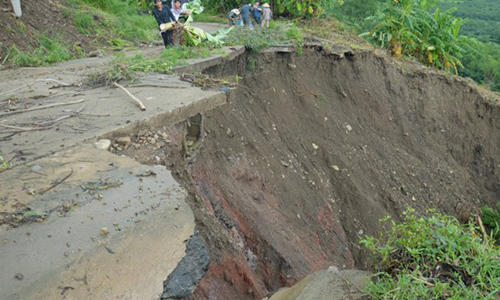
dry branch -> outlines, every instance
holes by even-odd
[[[40,194],[42,194],[52,189],[62,183],[70,177],[73,173],[73,169],[71,169],[70,173],[60,180],[55,181],[50,187],[43,189],[38,192]]]
[[[29,86],[33,85],[38,82],[45,81],[50,81],[55,82],[61,85],[62,86],[72,86],[75,84],[68,84],[54,79],[50,79],[38,79],[33,82],[22,86],[6,92],[0,93],[0,96],[7,95],[14,92]]]
[[[126,89],[122,86],[115,82],[113,82],[113,85],[120,88],[121,89],[133,100],[135,101],[138,106],[139,106],[142,111],[146,110],[146,108],[143,103]]]
[[[38,110],[40,110],[53,107],[66,105],[70,105],[80,103],[84,101],[84,99],[82,99],[75,101],[71,102],[57,103],[52,104],[43,106],[29,108],[29,109],[20,110],[16,111],[6,112],[2,114],[0,114],[0,118],[1,117],[9,115]]]
[[[84,109],[86,105],[83,105],[81,108],[76,111],[75,111],[68,115],[65,115],[53,120],[50,120],[42,122],[36,123],[36,125],[41,126],[47,126],[47,124],[54,125],[65,119],[75,116],[80,114],[83,109]]]

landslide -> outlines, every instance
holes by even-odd
[[[188,190],[200,232],[207,243],[212,260],[210,268],[190,299],[258,299],[285,285],[291,285],[312,272],[334,265],[342,269],[367,267],[368,258],[357,244],[362,235],[375,235],[383,229],[378,220],[388,214],[398,221],[407,207],[414,207],[419,213],[433,207],[441,212],[466,218],[472,210],[483,204],[494,205],[500,194],[499,174],[500,160],[500,114],[497,95],[483,92],[462,79],[417,66],[400,65],[390,58],[367,51],[333,53],[320,46],[308,48],[299,56],[289,53],[267,53],[249,56],[226,66],[215,67],[207,72],[214,75],[241,74],[244,78],[239,88],[230,92],[229,104],[205,113],[204,140],[193,156],[184,158],[181,135],[171,145],[178,145],[165,154],[165,164],[170,167]]]

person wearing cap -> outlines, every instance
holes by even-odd
[[[156,7],[155,8],[152,13],[156,20],[159,26],[166,23],[172,22],[176,22],[176,20],[174,16],[170,10],[165,6],[164,8],[163,5],[162,0],[155,0]],[[171,30],[167,30],[165,31],[161,31],[161,35],[163,39],[165,47],[166,48],[173,46],[173,31]]]
[[[264,27],[269,28],[269,22],[272,17],[272,12],[268,3],[265,3],[261,6],[263,7],[262,16],[262,25],[260,26]]]
[[[232,9],[229,13],[228,15],[229,23],[230,26],[233,26],[237,24],[237,19],[239,18],[240,12],[238,9]]]

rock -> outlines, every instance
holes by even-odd
[[[318,150],[319,148],[319,146],[314,143],[312,143],[313,148],[314,150]]]
[[[164,291],[160,299],[180,299],[188,297],[195,289],[198,283],[208,270],[210,262],[209,256],[203,239],[196,235],[193,235],[186,244],[186,255],[177,266],[174,270],[167,278],[164,283]]]
[[[18,274],[15,274],[14,278],[18,280],[22,280],[24,277],[24,275],[20,273],[16,273]]]
[[[88,53],[88,57],[98,57],[100,58],[104,56],[104,53],[100,50],[95,50],[97,51],[92,51]]]
[[[345,126],[348,132],[350,132],[352,129],[352,127],[348,124]]]
[[[39,171],[43,168],[41,166],[37,165],[34,166],[30,169],[35,172]]]
[[[336,170],[334,171],[339,171],[340,169],[338,166],[334,165],[332,165],[332,169]]]
[[[100,230],[100,232],[101,236],[105,236],[104,237],[108,235],[109,233],[109,229],[108,231],[107,227],[102,227]]]
[[[93,144],[97,149],[108,150],[110,150],[109,149],[111,145],[111,141],[108,139],[102,139]]]
[[[295,285],[289,288],[283,288],[269,298],[269,300],[290,300],[299,299],[304,300],[308,299],[320,300],[363,299],[363,291],[370,279],[370,272],[355,270],[340,270],[336,267],[329,267],[327,270],[319,271],[310,275]]]
[[[288,66],[289,69],[292,70],[296,69],[298,67],[294,64],[289,63]]]
[[[130,137],[128,136],[124,136],[126,137],[120,137],[115,140],[116,143],[124,147],[124,149],[128,149],[128,148],[132,142]]]

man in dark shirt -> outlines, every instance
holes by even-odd
[[[154,10],[153,11],[153,15],[157,21],[158,25],[165,24],[163,23],[176,22],[175,18],[172,13],[168,7],[163,7],[162,0],[156,0],[156,6]],[[162,31],[161,34],[166,48],[172,46],[173,46],[173,30],[168,30],[166,31]]]
[[[247,2],[246,2],[241,9],[241,14],[243,21],[244,25],[249,26],[250,26],[250,17],[251,7],[249,3]]]

